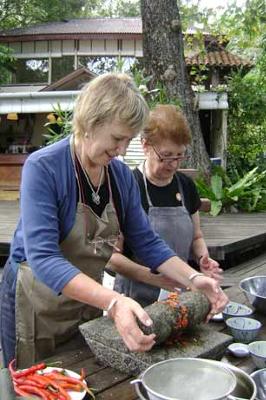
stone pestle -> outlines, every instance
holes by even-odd
[[[164,343],[171,335],[178,334],[186,329],[195,327],[205,320],[210,308],[209,300],[200,292],[185,292],[173,300],[169,301],[167,300],[156,302],[145,308],[153,322],[152,327],[147,327],[138,322],[140,327],[145,334],[155,333],[156,337],[155,340],[157,345]],[[126,353],[129,352],[117,330],[113,321],[104,316],[84,323],[79,326],[80,331],[91,348],[94,353],[102,346],[106,349],[111,349]],[[175,294],[170,294],[171,298],[175,297]]]
[[[156,344],[160,344],[164,342],[172,335],[180,332],[186,329],[195,327],[202,322],[205,321],[210,309],[210,304],[205,295],[200,292],[192,292],[188,291],[179,295],[176,301],[172,301],[166,300],[154,303],[146,307],[145,310],[153,321],[153,326],[148,327],[139,322],[139,325],[142,331],[146,334],[155,333],[156,337]]]

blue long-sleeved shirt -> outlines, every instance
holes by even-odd
[[[70,142],[69,137],[44,148],[30,155],[24,165],[22,173],[21,194],[21,215],[11,245],[11,259],[17,262],[27,260],[37,278],[49,287],[56,293],[60,293],[66,284],[80,271],[64,257],[60,249],[60,244],[68,234],[74,225],[77,205],[76,181],[75,172],[70,150]],[[122,230],[128,244],[137,257],[147,266],[154,270],[166,260],[175,255],[150,227],[148,219],[141,206],[139,191],[133,175],[127,166],[118,160],[112,160],[110,165],[121,199]]]

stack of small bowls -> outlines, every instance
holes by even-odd
[[[248,317],[253,313],[252,309],[243,304],[238,303],[234,302],[230,302],[225,308],[223,312],[223,317],[227,326],[235,340],[242,343],[249,343],[255,340],[258,334],[261,327],[261,323],[257,320]]]

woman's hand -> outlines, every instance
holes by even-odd
[[[216,313],[222,312],[229,300],[226,295],[220,287],[218,282],[212,278],[205,276],[201,275],[197,275],[193,280],[193,286],[197,289],[202,291],[206,296],[209,300],[211,304],[211,310],[207,317],[207,323]]]
[[[145,335],[138,326],[136,321],[136,317],[146,326],[152,326],[152,321],[148,315],[140,305],[135,301],[127,297],[121,296],[116,303],[109,314],[110,317],[114,320],[116,327],[124,342],[130,351],[142,352],[147,351],[151,349],[155,343],[155,334]]]
[[[199,263],[200,268],[201,272],[210,277],[214,279],[219,282],[221,282],[223,278],[222,273],[223,275],[223,270],[219,267],[219,263],[211,258],[207,255],[205,255],[200,258]]]

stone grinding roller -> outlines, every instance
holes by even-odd
[[[205,321],[210,309],[210,304],[205,295],[200,292],[192,292],[188,291],[181,294],[173,293],[169,295],[167,300],[153,303],[145,308],[153,322],[152,327],[145,327],[142,323],[138,322],[141,329],[145,334],[155,333],[156,337],[155,339],[157,345],[164,343],[170,336],[177,334],[189,328],[192,328]],[[105,345],[127,352],[129,352],[122,339],[117,331],[113,321],[105,317],[101,317],[82,324],[79,328],[82,334],[89,344],[91,340],[100,342]]]
[[[141,323],[139,323],[140,328],[145,334],[154,333],[156,334],[156,344],[160,344],[166,341],[169,337],[187,329],[192,328],[198,325],[202,322],[205,321],[210,309],[210,304],[206,296],[199,292],[192,292],[188,291],[178,295],[175,293],[171,293],[168,297],[168,299],[163,301],[154,303],[146,307],[145,310],[153,321],[153,325],[151,327],[147,327]]]

